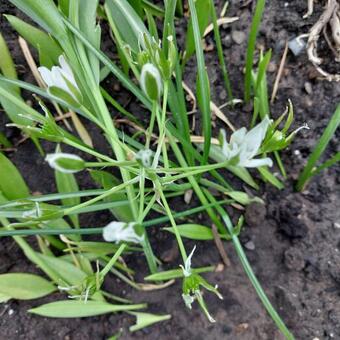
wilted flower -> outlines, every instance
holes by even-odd
[[[103,237],[105,241],[110,242],[114,242],[118,243],[122,241],[135,243],[139,243],[143,242],[144,238],[144,234],[143,236],[138,235],[135,230],[135,226],[136,224],[132,222],[129,223],[114,221],[110,223],[103,229]]]
[[[226,135],[224,130],[221,130],[221,146],[223,155],[225,156],[227,160],[236,160],[236,165],[242,167],[251,167],[268,166],[272,166],[272,160],[269,158],[253,159],[258,153],[262,142],[266,136],[266,132],[270,124],[271,123],[267,115],[262,121],[262,122],[249,131],[244,127],[234,132],[231,136],[229,144],[226,140]]]
[[[143,91],[149,98],[151,100],[157,101],[162,93],[163,89],[163,83],[161,75],[157,67],[150,63],[148,63],[143,65],[141,73],[140,80],[141,87]]]
[[[60,66],[53,66],[51,70],[43,66],[38,68],[39,71],[42,78],[48,87],[49,90],[54,87],[58,88],[69,94],[74,100],[79,101],[80,93],[77,83],[76,83],[74,75],[70,67],[66,61],[63,55],[58,58]]]
[[[210,322],[216,322],[210,314],[204,301],[202,294],[200,290],[200,286],[214,293],[221,299],[223,299],[222,295],[217,291],[217,286],[214,287],[208,283],[205,279],[196,273],[193,272],[191,268],[191,260],[194,252],[196,248],[196,245],[186,260],[183,266],[179,266],[182,268],[184,277],[183,282],[182,291],[183,289],[182,297],[186,306],[190,309],[192,309],[192,303],[197,300],[204,312]]]
[[[182,265],[179,266],[182,268],[183,274],[185,277],[189,277],[192,273],[191,268],[191,260],[194,252],[196,248],[196,246],[195,245],[193,249],[187,258],[184,264],[184,266]]]
[[[57,170],[64,173],[74,173],[83,170],[85,167],[85,161],[80,157],[79,156],[67,153],[58,152],[53,154],[48,154],[45,159],[53,169]]]

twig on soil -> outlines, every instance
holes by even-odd
[[[281,79],[284,67],[286,60],[288,49],[288,41],[286,41],[285,48],[281,59],[280,64],[278,71],[273,88],[273,89],[270,102],[272,105],[275,100],[278,91],[279,85],[279,83]]]
[[[217,229],[215,225],[213,223],[212,226],[212,230],[214,238],[215,243],[221,257],[225,265],[229,267],[230,265],[230,261],[225,250]]]

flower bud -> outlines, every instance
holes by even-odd
[[[45,159],[53,169],[57,170],[64,173],[75,173],[80,171],[84,169],[85,167],[85,162],[83,159],[76,155],[65,153],[63,153],[59,152],[61,153],[48,154]]]
[[[161,75],[157,67],[150,63],[146,63],[142,68],[140,80],[141,87],[143,91],[148,97],[150,100],[157,101],[161,95],[163,90],[163,87]]]
[[[136,154],[135,158],[142,166],[146,168],[150,168],[152,164],[153,157],[153,153],[152,150],[148,149],[144,149],[146,150],[141,150]]]

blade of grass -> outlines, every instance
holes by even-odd
[[[210,0],[211,14],[213,25],[214,33],[214,37],[216,44],[219,61],[223,76],[226,89],[227,89],[228,97],[229,101],[233,101],[233,95],[228,73],[226,63],[224,57],[223,51],[220,34],[219,27],[217,22],[217,18],[216,9],[213,0]]]
[[[211,140],[211,129],[212,131],[211,122],[210,99],[210,92],[208,76],[206,71],[203,50],[202,45],[201,36],[197,14],[195,5],[194,0],[189,0],[189,6],[192,20],[192,24],[194,36],[196,54],[198,79],[197,86],[197,98],[202,113],[203,135],[204,137],[203,158],[201,164],[206,164],[208,159],[209,155]]]
[[[293,340],[294,336],[290,332],[276,311],[267,297],[259,282],[256,277],[249,263],[245,253],[239,240],[235,232],[231,221],[227,213],[222,206],[216,206],[216,209],[222,218],[225,224],[228,234],[232,236],[232,241],[235,248],[237,254],[248,277],[251,282],[264,306],[271,317],[285,337],[289,340]],[[215,201],[215,198],[207,191],[207,195],[212,203]]]
[[[338,127],[340,123],[340,106],[339,104],[327,126],[314,149],[312,153],[309,157],[308,161],[302,172],[299,176],[296,188],[298,191],[302,191],[307,183],[307,182],[313,175],[313,169],[333,136]]]
[[[255,12],[251,26],[247,50],[246,59],[245,82],[245,102],[248,103],[250,99],[251,91],[251,81],[252,73],[254,58],[254,54],[256,42],[256,39],[261,20],[265,5],[265,0],[258,0],[256,6]]]

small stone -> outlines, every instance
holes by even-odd
[[[8,312],[9,317],[10,316],[14,314],[14,310],[12,309],[11,308]]]
[[[248,241],[248,242],[244,244],[244,247],[249,250],[255,250],[255,245],[253,241]]]
[[[340,229],[340,223],[335,222],[334,224],[334,228],[339,229]]]
[[[241,44],[246,40],[246,34],[242,31],[240,31],[234,30],[231,35],[232,38],[235,43],[240,45]]]
[[[313,93],[312,84],[309,82],[305,82],[304,86],[305,90],[309,95]]]
[[[297,56],[305,49],[306,45],[305,41],[296,37],[288,42],[288,46],[291,51],[292,51],[295,56]]]

